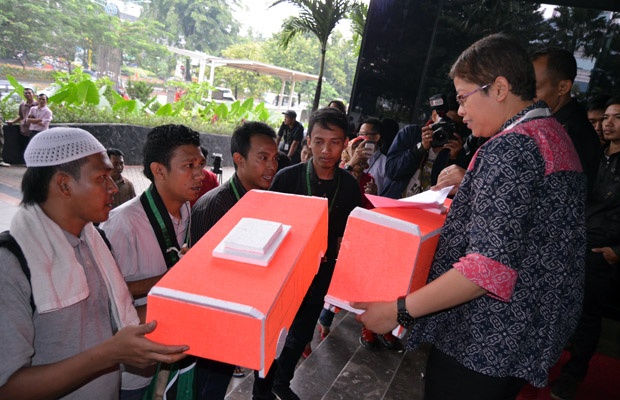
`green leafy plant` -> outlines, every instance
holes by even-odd
[[[134,82],[130,80],[128,82],[127,91],[128,95],[132,98],[138,99],[144,103],[147,103],[151,99],[154,88],[154,85],[141,81],[136,81]]]
[[[23,95],[24,88],[13,76],[9,75],[7,75],[7,79],[13,88],[13,90],[4,96],[0,101],[2,103],[6,103],[10,101],[12,96],[16,94],[22,98],[24,98]]]
[[[79,67],[70,72],[58,72],[55,77],[56,85],[58,89],[49,99],[49,104],[63,104],[67,106],[98,105],[101,97],[98,86],[92,80],[90,75],[85,73]]]
[[[90,75],[85,73],[79,67],[70,72],[63,72],[55,74],[54,94],[50,96],[49,103],[54,115],[54,123],[122,123],[146,126],[155,126],[169,123],[184,124],[198,131],[222,134],[231,134],[234,129],[245,121],[262,121],[276,126],[281,117],[279,113],[272,115],[263,102],[256,104],[253,98],[248,98],[242,102],[238,100],[232,103],[224,103],[207,100],[209,91],[215,89],[207,83],[175,82],[175,86],[182,88],[185,92],[179,101],[162,105],[156,102],[156,96],[151,96],[152,86],[138,82],[132,83],[133,88],[140,88],[144,95],[130,100],[125,99],[113,89],[113,84],[108,77],[93,81]],[[7,117],[16,113],[17,107],[8,95],[0,101],[0,112]],[[6,76],[14,88],[13,93],[23,94],[23,88],[13,76]]]

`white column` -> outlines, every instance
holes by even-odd
[[[286,80],[283,78],[281,78],[282,82],[281,89],[277,106],[280,110],[283,102],[283,97],[285,88]]]
[[[205,71],[206,61],[205,59],[201,57],[200,60],[199,72],[198,83],[202,83],[204,80],[204,75]]]
[[[288,107],[290,110],[292,107],[292,101],[294,93],[295,86],[296,80],[295,82],[295,78],[293,75],[291,83],[291,88],[289,96]]]
[[[210,68],[209,83],[211,87],[213,87],[214,79],[215,62],[214,59],[211,59],[210,62]],[[211,101],[212,99],[212,91],[210,88],[208,91],[208,100]]]

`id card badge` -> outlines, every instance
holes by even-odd
[[[284,147],[284,151],[288,151],[289,149],[289,144],[285,144]]]

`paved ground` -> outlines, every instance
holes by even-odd
[[[13,165],[8,168],[0,168],[0,232],[9,229],[11,220],[17,209],[22,198],[21,191],[21,180],[26,168],[22,165]],[[142,173],[142,166],[126,166],[123,175],[133,182],[137,193],[140,194],[147,188],[150,183]],[[223,167],[222,179],[227,180],[234,172],[234,167]]]

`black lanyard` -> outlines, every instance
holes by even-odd
[[[159,245],[165,260],[167,267],[170,268],[179,261],[183,248],[180,248],[176,238],[174,227],[170,216],[161,197],[152,183],[140,197],[140,201],[145,211],[156,236]],[[185,241],[183,247],[187,247],[189,231],[189,226],[186,230]]]
[[[311,179],[311,171],[314,172],[312,164],[312,158],[307,162],[306,167],[305,181],[306,185],[306,193],[308,196],[312,196]],[[337,177],[337,182],[335,191],[331,199],[326,195],[328,198],[328,214],[331,214],[332,209],[338,194],[340,185],[340,177],[339,171],[335,170],[334,173]]]

